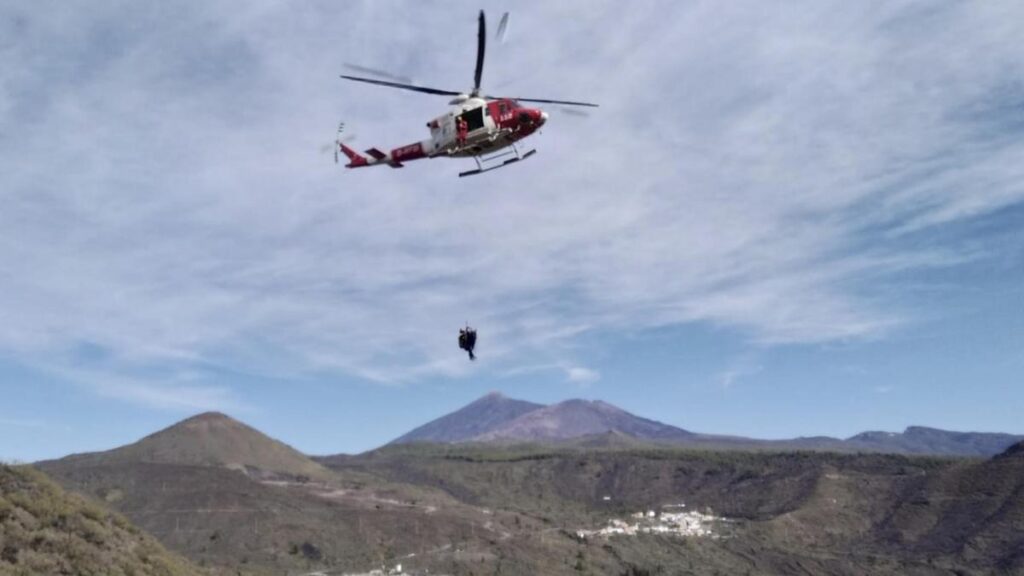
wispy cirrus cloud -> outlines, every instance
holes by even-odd
[[[46,422],[42,419],[30,418],[10,418],[0,417],[0,427],[27,428],[42,428],[46,426]]]
[[[173,20],[151,7],[129,3],[75,8],[56,3],[4,8],[0,90],[0,201],[0,347],[90,382],[97,392],[141,403],[189,408],[232,403],[231,391],[214,382],[107,380],[149,366],[181,368],[210,365],[266,375],[344,374],[382,383],[405,383],[437,375],[465,375],[475,368],[454,352],[451,331],[467,320],[483,328],[482,351],[498,370],[511,370],[528,358],[571,367],[580,333],[703,322],[727,328],[760,345],[801,344],[881,337],[914,317],[883,289],[897,275],[959,265],[978,256],[957,245],[920,246],[907,238],[1024,201],[1022,118],[1024,50],[1017,41],[1024,12],[1016,4],[760,4],[674,3],[623,12],[616,4],[515,5],[517,29],[535,32],[491,50],[484,81],[514,95],[594,99],[603,105],[590,119],[557,117],[533,143],[542,151],[531,162],[471,181],[456,180],[454,163],[435,160],[403,169],[343,173],[316,153],[342,114],[368,145],[397,145],[423,137],[422,122],[443,109],[444,102],[337,81],[343,60],[392,70],[443,87],[469,86],[476,15],[459,7],[417,6],[400,18],[373,3],[328,6],[183,4]],[[60,359],[84,341],[109,353],[102,377]],[[593,372],[568,367],[568,380],[592,380]]]

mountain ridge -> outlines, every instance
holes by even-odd
[[[827,436],[812,436],[775,440],[697,433],[632,414],[601,400],[572,399],[547,406],[509,398],[497,392],[492,392],[455,411],[430,421],[391,442],[395,444],[418,442],[453,444],[468,442],[490,443],[545,442],[557,443],[583,441],[583,445],[624,444],[627,437],[633,442],[669,443],[711,449],[811,450],[849,452],[874,452],[950,456],[989,457],[997,455],[1016,442],[1024,441],[1024,435],[951,431],[923,426],[909,426],[902,432],[866,431],[844,439]],[[624,438],[601,437],[608,432],[619,432]],[[474,421],[481,413],[487,416],[483,421]]]

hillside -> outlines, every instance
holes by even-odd
[[[879,534],[895,546],[929,556],[962,556],[973,561],[981,561],[1007,573],[1024,574],[1024,443],[1019,443],[991,460],[979,463],[961,463],[944,474],[927,477],[906,494],[887,521],[879,527]]]
[[[730,537],[718,543],[645,538],[598,541],[613,557],[650,573],[672,573],[673,567],[690,566],[685,573],[830,574],[1024,574],[1024,443],[986,461],[873,453],[707,451],[667,446],[632,447],[616,436],[598,449],[557,445],[476,445],[391,447],[350,459],[338,469],[352,469],[441,489],[470,505],[534,516],[555,527],[601,526],[607,519],[681,503],[695,510],[709,509],[730,519]],[[588,558],[596,562],[603,552],[587,547]]]
[[[996,457],[998,458],[1024,458],[1024,441],[1015,443]]]
[[[70,574],[180,576],[199,575],[204,573],[168,551],[151,537],[141,532],[122,517],[63,490],[33,468],[0,465],[0,574],[11,575]]]
[[[145,437],[137,442],[110,451],[75,455],[63,459],[81,466],[110,465],[122,463],[157,463],[223,467],[241,470],[258,475],[270,475],[323,480],[330,477],[330,472],[297,450],[221,413],[209,412],[192,417]]]
[[[394,440],[393,444],[417,442],[435,442],[446,443],[466,441],[487,433],[504,424],[534,410],[541,409],[543,405],[508,398],[495,392],[487,395],[456,411],[427,423]]]

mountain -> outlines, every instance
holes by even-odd
[[[614,432],[637,439],[648,440],[683,440],[695,437],[693,433],[671,426],[636,416],[605,402],[574,399],[528,412],[475,437],[476,441],[528,442],[535,441],[559,441]]]
[[[489,432],[525,414],[543,408],[543,405],[508,398],[497,392],[493,392],[454,412],[425,424],[394,440],[392,444],[420,442],[449,443],[467,441]]]
[[[132,444],[105,452],[72,455],[64,459],[75,465],[87,465],[133,463],[157,463],[231,468],[258,474],[284,475],[297,478],[324,479],[330,476],[330,472],[295,449],[221,413],[207,412],[187,419],[148,436]]]
[[[731,436],[699,434],[636,416],[602,401],[568,400],[552,407],[508,398],[498,393],[492,393],[452,413],[432,421],[394,440],[391,444],[422,442],[448,444],[464,442],[543,442],[574,443],[581,447],[639,446],[646,442],[679,444],[713,450],[739,450],[873,452],[954,456],[994,456],[1024,437],[1007,434],[946,431],[913,425],[901,433],[870,431],[845,439],[821,436],[776,440],[765,440]],[[336,455],[316,459],[329,466],[350,456]]]
[[[956,432],[918,426],[910,426],[902,433],[870,431],[859,434],[847,439],[844,443],[850,448],[868,451],[895,452],[914,454],[937,454],[963,456],[991,456],[1001,452],[1017,442],[1024,440],[1024,436],[998,433]]]
[[[204,573],[166,550],[152,538],[133,526],[124,518],[65,491],[32,468],[0,465],[0,574],[90,574],[174,576],[198,575]]]

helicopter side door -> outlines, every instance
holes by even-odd
[[[456,139],[455,120],[455,113],[449,112],[432,120],[428,125],[431,130],[431,137],[435,150],[443,150],[453,145]]]

